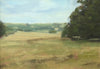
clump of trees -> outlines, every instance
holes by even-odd
[[[68,23],[64,29],[64,31],[62,33],[62,37],[66,37],[66,35],[71,38],[73,38],[75,36],[79,36],[81,40],[82,39],[86,39],[95,38],[100,38],[100,14],[99,16],[100,12],[100,6],[99,8],[100,4],[100,1],[98,0],[78,0],[78,3],[81,3],[81,6],[77,7],[73,13],[71,14],[70,19],[70,23]]]
[[[3,22],[0,21],[0,37],[2,37],[5,33],[5,27],[3,23]]]
[[[57,33],[57,31],[55,30],[49,30],[49,33]]]

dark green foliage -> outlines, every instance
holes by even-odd
[[[71,14],[70,18],[71,22],[70,20],[70,26],[65,30],[69,31],[67,33],[68,37],[73,38],[73,36],[80,36],[81,39],[98,38],[100,38],[100,14],[99,16],[100,12],[100,6],[99,8],[100,4],[100,1],[98,0],[78,0],[79,3],[81,3],[81,6],[77,7],[75,11]]]
[[[57,33],[57,31],[55,30],[50,30],[49,33]]]
[[[7,36],[11,34],[14,34],[17,30],[10,27],[6,27],[5,37],[6,36]]]
[[[5,33],[5,27],[3,23],[3,22],[0,21],[0,37],[2,37]]]
[[[67,37],[68,31],[68,25],[66,25],[63,30],[62,33],[61,37]]]

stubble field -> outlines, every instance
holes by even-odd
[[[17,33],[7,36],[9,37],[5,37],[1,39],[0,40],[0,68],[3,69],[100,69],[100,42],[82,41],[84,40],[77,41],[73,41],[68,38],[65,38],[61,39],[60,37],[60,33],[56,34],[41,33],[33,32],[15,32]]]

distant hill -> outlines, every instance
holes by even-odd
[[[31,32],[38,32],[49,33],[53,33],[51,31],[55,32],[54,31],[58,32],[62,31],[64,27],[66,24],[67,23],[51,23],[53,24],[49,23],[45,23],[41,24],[42,23],[37,24],[39,23],[35,24],[27,24],[29,23],[25,24],[20,24],[22,23],[18,24],[10,23],[5,23],[5,25],[7,28],[7,33],[10,33],[18,31]]]

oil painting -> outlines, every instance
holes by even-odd
[[[0,69],[100,69],[100,1],[98,0],[0,0]]]

